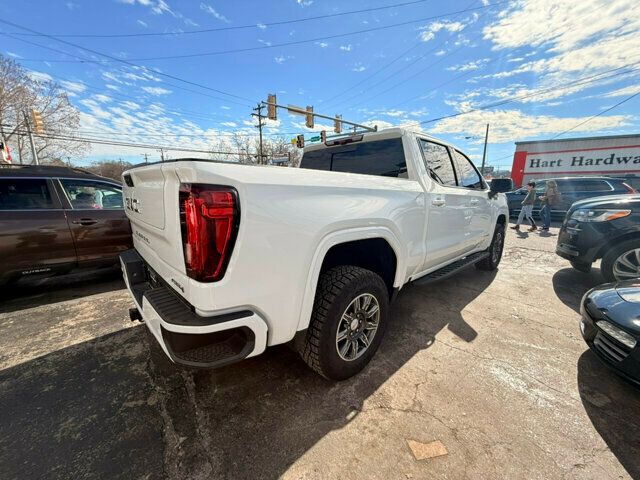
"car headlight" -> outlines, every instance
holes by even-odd
[[[609,221],[625,217],[631,214],[631,210],[626,209],[612,210],[601,210],[579,209],[572,213],[571,219],[581,222],[600,222]]]
[[[596,321],[596,325],[606,333],[624,345],[631,349],[635,348],[636,342],[634,337],[610,323],[604,320]]]

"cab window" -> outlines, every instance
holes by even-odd
[[[46,179],[6,179],[0,179],[0,210],[27,210],[50,209],[54,208],[54,206]]]
[[[426,168],[432,179],[444,186],[457,186],[457,182],[453,165],[448,148],[443,145],[428,141],[420,138],[419,142]]]
[[[73,209],[123,209],[122,191],[120,187],[115,185],[97,181],[73,179],[62,179],[61,183]]]
[[[453,150],[453,154],[455,159],[456,168],[456,172],[458,180],[458,186],[466,188],[477,189],[485,189],[485,184],[481,176],[469,158],[457,150]]]

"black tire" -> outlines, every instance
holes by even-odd
[[[485,258],[475,264],[475,267],[480,270],[487,271],[492,271],[496,270],[501,260],[504,247],[505,233],[505,225],[501,223],[496,225],[492,241],[488,249],[489,255]]]
[[[614,282],[618,281],[614,273],[614,265],[617,259],[626,252],[628,252],[640,248],[640,239],[636,239],[628,240],[615,245],[603,256],[601,264],[601,272],[604,278],[609,282]]]
[[[386,328],[389,305],[389,297],[387,288],[381,277],[374,272],[355,266],[339,266],[322,273],[319,280],[310,323],[300,353],[305,362],[315,371],[329,380],[344,380],[360,372],[369,362],[379,347]],[[379,306],[378,326],[368,345],[360,356],[352,360],[345,360],[339,355],[336,343],[338,329],[343,314],[355,299],[362,294],[369,294],[375,297]]]
[[[591,264],[584,263],[573,260],[571,260],[570,263],[572,267],[573,268],[578,271],[585,273],[589,273],[591,269]]]

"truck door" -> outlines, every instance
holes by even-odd
[[[488,193],[489,190],[482,177],[469,158],[461,152],[455,149],[451,149],[455,167],[458,186],[463,189],[466,195],[466,202],[470,219],[466,226],[467,230],[467,235],[466,239],[470,250],[477,250],[487,248],[493,235],[492,222],[492,210]]]
[[[123,205],[122,189],[119,185],[92,179],[60,179],[61,187],[70,207],[66,212],[75,244],[79,262],[106,263],[115,262],[119,253],[130,248],[132,244],[130,224],[124,212]]]
[[[430,270],[445,264],[464,254],[469,248],[469,230],[468,225],[470,218],[469,201],[466,190],[458,187],[452,158],[449,149],[444,145],[428,140],[419,138],[418,140],[425,165],[428,178],[423,180],[426,187],[426,257],[421,271]]]
[[[76,265],[76,254],[71,235],[64,212],[54,191],[50,180],[42,178],[6,178],[0,178],[0,257],[2,261],[0,268],[0,280],[8,279],[14,275],[18,276],[49,272],[72,267]]]

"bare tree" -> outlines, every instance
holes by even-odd
[[[66,92],[55,82],[47,80],[40,80],[30,75],[28,71],[12,59],[0,55],[0,122],[1,128],[0,133],[4,142],[10,145],[21,163],[32,163],[33,160],[27,135],[27,118],[32,110],[40,112],[44,126],[44,135],[34,135],[37,155],[45,163],[70,155],[79,155],[89,148],[88,144],[78,141],[75,134],[80,122],[80,111],[70,103]]]

